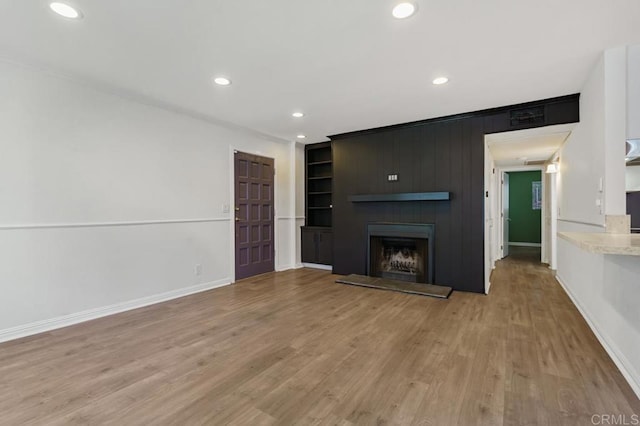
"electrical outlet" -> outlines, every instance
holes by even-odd
[[[196,276],[200,276],[202,272],[202,265],[200,264],[196,264],[194,268],[194,273]]]
[[[389,182],[393,182],[398,181],[398,175],[396,174],[389,174],[388,176],[388,180]]]

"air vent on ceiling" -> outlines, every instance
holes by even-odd
[[[525,160],[525,165],[542,165],[547,162],[545,161],[547,160],[527,160],[526,162]]]
[[[523,109],[513,110],[510,111],[510,125],[513,127],[528,124],[526,125],[537,124],[544,124],[545,121],[544,106],[528,108]]]

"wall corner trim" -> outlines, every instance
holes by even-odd
[[[587,323],[594,334],[630,386],[638,398],[640,398],[640,376],[626,357],[617,347],[609,342],[604,334],[600,332],[595,323],[569,289],[560,275],[556,273],[555,277]]]
[[[159,294],[144,297],[107,306],[100,307],[45,320],[39,321],[2,330],[0,330],[0,343],[54,330],[88,321],[147,306],[210,290],[231,284],[231,278],[224,278],[219,280],[199,284]]]

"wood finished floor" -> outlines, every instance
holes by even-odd
[[[449,301],[338,284],[328,272],[306,269],[269,274],[227,287],[0,345],[0,425],[44,424],[49,425],[88,424],[144,425],[259,424],[544,425],[590,425],[592,414],[640,414],[640,403],[559,285],[545,267],[514,256],[500,262],[493,276],[491,296],[454,292]]]

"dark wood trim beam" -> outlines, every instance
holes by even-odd
[[[560,103],[578,102],[581,94],[577,93],[568,95],[541,100],[506,106],[497,107],[478,111],[461,113],[442,117],[431,118],[412,122],[396,124],[392,125],[369,129],[360,130],[333,135],[327,136],[332,140],[348,138],[391,130],[419,126],[430,123],[443,122],[474,117],[494,115],[520,109],[547,106]],[[577,120],[571,120],[570,122],[574,122]],[[512,130],[519,130],[519,128]]]

